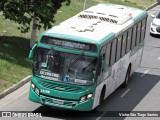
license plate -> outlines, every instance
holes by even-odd
[[[64,101],[62,100],[53,100],[53,103],[56,104],[63,105],[64,103]]]

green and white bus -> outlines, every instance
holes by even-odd
[[[29,57],[33,62],[33,71],[31,79],[31,84],[29,94],[29,100],[48,106],[81,111],[89,111],[95,108],[114,91],[120,86],[126,88],[129,78],[140,64],[143,51],[147,17],[147,12],[136,8],[121,5],[111,4],[98,4],[83,11],[58,25],[42,33],[41,34],[37,42],[30,51]]]

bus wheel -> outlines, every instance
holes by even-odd
[[[128,82],[130,75],[130,67],[129,67],[126,73],[125,79],[126,80],[122,83],[121,88],[126,88],[128,84]]]

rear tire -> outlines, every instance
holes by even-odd
[[[122,83],[121,88],[126,88],[128,86],[128,82],[130,77],[130,67],[129,67],[126,73],[125,79],[126,80]]]

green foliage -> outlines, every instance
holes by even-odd
[[[21,25],[22,26],[18,28],[21,29],[21,32],[28,32],[28,31],[30,28],[30,24],[32,20],[32,18],[36,17],[36,24],[33,26],[39,29],[42,27],[45,29],[50,28],[55,21],[54,19],[54,15],[56,14],[58,9],[62,6],[62,3],[66,3],[66,5],[68,5],[70,4],[70,0],[3,0],[0,4],[1,8],[6,19],[8,19],[12,20]]]

